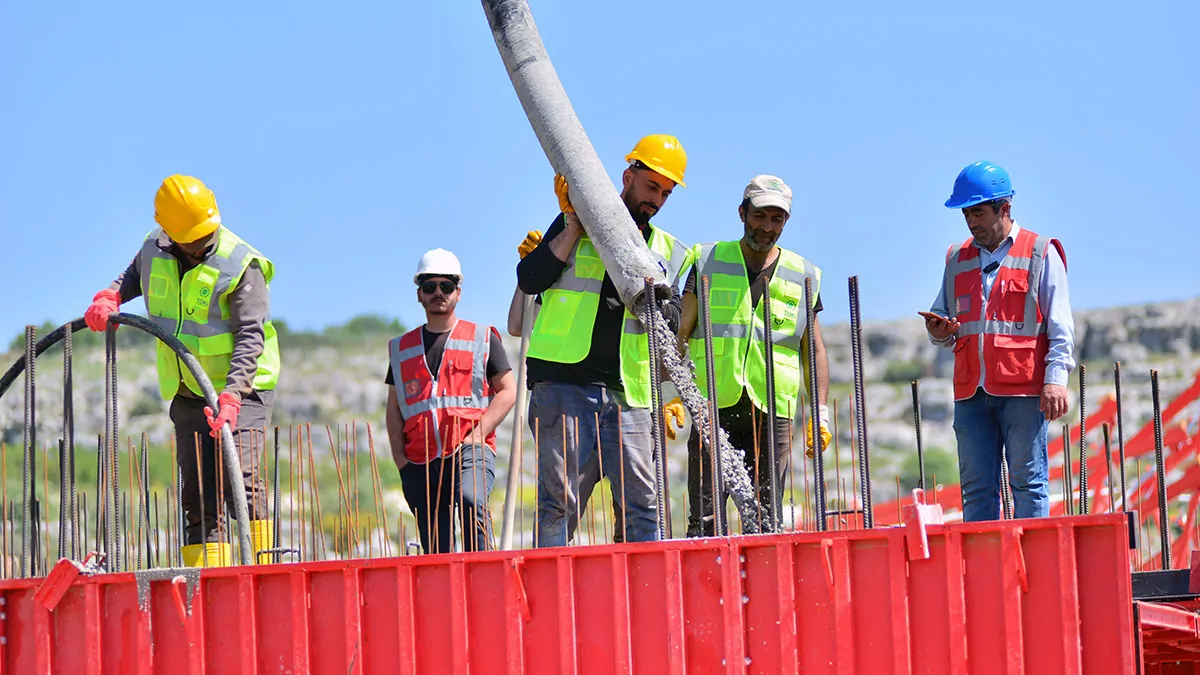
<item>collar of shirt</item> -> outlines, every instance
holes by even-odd
[[[1007,254],[1020,231],[1020,227],[1015,221],[1011,228],[1009,235],[996,247],[995,251],[989,251],[973,239],[971,245],[978,249],[982,268],[994,260],[1002,260]]]

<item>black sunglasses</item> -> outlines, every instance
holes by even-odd
[[[419,287],[421,292],[427,295],[432,295],[440,288],[443,294],[448,295],[454,292],[457,287],[457,282],[446,280],[436,281],[432,280],[428,280],[421,283]]]

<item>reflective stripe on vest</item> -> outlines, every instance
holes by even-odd
[[[257,262],[269,287],[273,274],[273,263],[227,228],[220,227],[216,246],[206,259],[181,276],[179,260],[170,252],[171,242],[159,228],[151,232],[144,241],[141,249],[139,273],[142,293],[149,318],[162,329],[178,338],[196,358],[216,389],[220,391],[226,384],[234,342],[230,316],[229,297],[237,288],[246,270],[252,262]],[[157,362],[161,395],[166,399],[174,397],[181,382],[197,395],[201,394],[200,388],[187,368],[181,368],[177,356],[164,343],[157,346]],[[280,358],[275,329],[269,317],[264,322],[264,346],[252,386],[258,390],[271,390],[277,385],[280,368]]]
[[[534,324],[528,353],[529,357],[559,363],[579,363],[589,354],[605,270],[598,253],[587,237],[582,237],[567,258],[567,267],[553,286],[542,294],[542,305]],[[650,400],[648,343],[642,323],[626,307],[619,350],[621,379],[627,403],[632,407],[648,408]],[[675,288],[680,276],[693,260],[692,251],[664,230],[649,225],[651,233],[647,244],[651,254],[664,270],[667,281]]]
[[[954,394],[956,400],[964,400],[974,395],[982,379],[984,390],[996,396],[1038,396],[1043,385],[1046,355],[1048,351],[1047,326],[1039,306],[1040,283],[1048,247],[1053,243],[1061,252],[1061,243],[1021,228],[1006,257],[1001,262],[989,296],[984,298],[979,252],[970,239],[948,250],[944,279],[946,307],[961,324],[955,341]]]
[[[751,308],[751,290],[739,241],[695,246],[697,278],[709,276],[713,334],[713,347],[718,407],[729,407],[738,401],[744,389],[759,409],[765,411],[767,398],[765,383],[765,334],[762,304]],[[799,362],[808,320],[804,307],[804,281],[810,277],[813,282],[813,304],[819,295],[821,271],[804,258],[790,251],[780,248],[778,261],[769,285],[772,307],[776,410],[780,417],[795,413],[805,365]],[[707,396],[707,380],[703,338],[703,321],[698,321],[691,335],[690,351],[697,368],[697,383]]]
[[[389,356],[399,409],[405,424],[406,445],[404,451],[409,460],[418,463],[425,463],[434,458],[453,454],[470,433],[490,403],[491,391],[486,376],[486,366],[490,351],[489,334],[495,329],[459,319],[445,342],[441,364],[436,378],[429,372],[420,327],[389,342]],[[493,431],[482,443],[495,451],[495,435]]]

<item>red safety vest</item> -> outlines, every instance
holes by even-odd
[[[405,456],[414,463],[426,463],[434,458],[453,455],[464,442],[480,442],[475,428],[486,410],[493,392],[486,376],[486,366],[489,355],[489,332],[496,333],[492,326],[480,327],[469,321],[459,320],[452,329],[446,341],[438,375],[435,379],[430,372],[426,362],[421,327],[389,342],[389,354],[400,412],[405,422]],[[494,452],[496,435],[493,431],[481,442]]]
[[[1065,253],[1059,241],[1021,228],[1007,255],[1001,262],[989,296],[985,300],[978,251],[970,239],[948,250],[945,274],[946,301],[949,312],[961,323],[954,346],[954,400],[963,400],[974,396],[980,382],[981,367],[986,366],[982,384],[987,393],[998,396],[1039,396],[1044,383],[1048,345],[1046,320],[1039,307],[1038,294],[1048,246],[1053,243],[1066,265]]]

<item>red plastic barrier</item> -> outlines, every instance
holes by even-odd
[[[355,675],[422,673],[520,674],[621,673],[1004,674],[1125,674],[1134,672],[1133,622],[1125,518],[1119,514],[1041,520],[927,526],[927,559],[922,559],[919,531],[904,527],[822,534],[811,533],[459,555],[428,556],[206,570],[198,578],[198,591],[176,571],[70,578],[34,597],[43,580],[0,581],[0,668],[6,673],[163,674],[337,673]]]

